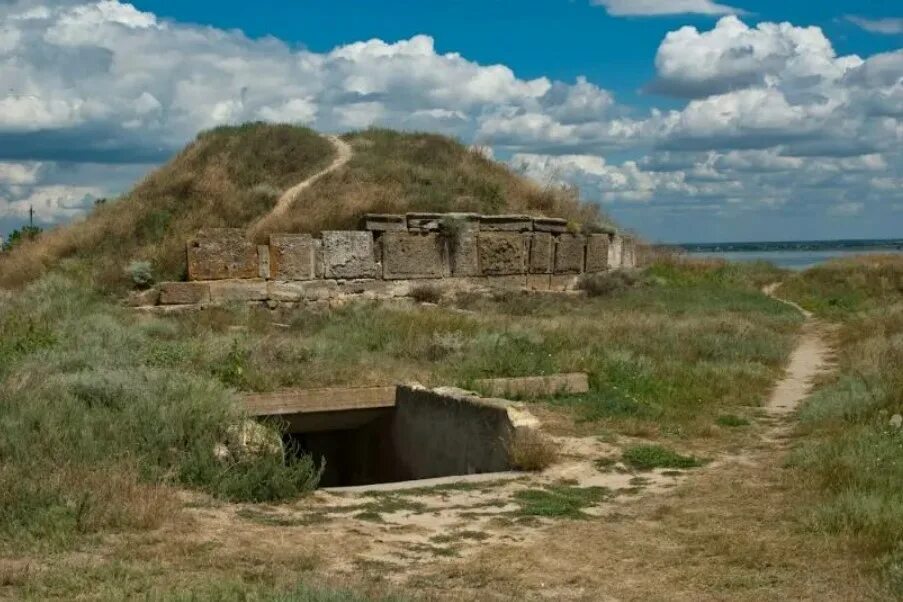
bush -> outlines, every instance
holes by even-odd
[[[414,300],[420,303],[438,303],[442,297],[442,289],[436,285],[428,284],[418,285],[411,289],[410,295]]]
[[[145,289],[149,287],[154,283],[154,279],[152,271],[151,263],[147,261],[133,261],[126,267],[126,274],[137,288],[141,289]]]
[[[637,282],[636,276],[627,271],[613,271],[609,272],[582,275],[578,281],[578,289],[586,292],[589,297],[600,297],[615,294],[634,286]]]

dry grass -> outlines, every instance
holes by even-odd
[[[202,134],[170,162],[148,176],[132,191],[119,200],[99,206],[83,221],[46,232],[36,240],[24,243],[9,254],[0,258],[0,287],[16,288],[34,280],[66,258],[84,259],[97,285],[106,290],[119,290],[130,285],[124,271],[129,262],[135,260],[150,261],[157,279],[181,279],[185,269],[185,243],[188,237],[202,227],[243,227],[270,210],[282,190],[314,173],[329,163],[335,153],[332,145],[311,130],[285,125],[248,124],[244,126],[219,128]]]
[[[353,148],[355,154],[348,165],[317,182],[299,197],[281,229],[294,232],[317,232],[323,230],[356,228],[359,215],[367,212],[402,213],[409,211],[512,213],[558,216],[578,224],[592,224],[606,221],[597,205],[581,201],[574,190],[542,186],[516,173],[505,165],[491,160],[482,154],[446,137],[433,134],[407,134],[386,130],[373,129],[343,137]]]
[[[512,466],[519,470],[538,472],[552,465],[557,459],[558,454],[553,442],[538,430],[529,428],[521,428],[516,430],[507,444],[507,450]]]

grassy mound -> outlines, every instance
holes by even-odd
[[[521,213],[562,217],[579,224],[603,221],[597,205],[581,202],[575,192],[557,187],[543,187],[493,160],[478,150],[471,149],[445,136],[420,133],[404,133],[380,129],[372,129],[343,136],[355,153],[345,167],[319,180],[299,197],[287,219],[277,224],[268,224],[267,231],[316,232],[323,230],[357,228],[357,216],[367,212],[398,213],[413,211],[448,212]]]
[[[223,127],[200,134],[197,140],[121,198],[99,206],[83,221],[48,232],[0,257],[0,288],[15,288],[31,282],[65,258],[76,258],[90,264],[95,285],[103,290],[120,292],[131,283],[124,270],[131,261],[148,262],[156,280],[182,279],[185,271],[184,243],[200,227],[247,227],[269,212],[283,191],[326,167],[335,157],[335,147],[314,131],[301,127],[255,123],[236,127]],[[263,221],[255,231],[262,242],[270,232],[316,232],[327,229],[356,229],[359,215],[366,212],[467,211],[490,213],[512,212],[561,216],[579,224],[603,221],[596,205],[581,202],[573,190],[540,186],[499,163],[444,136],[429,134],[408,134],[384,130],[369,130],[344,136],[355,152],[349,164],[317,181],[297,199],[290,214],[274,222]]]
[[[122,198],[99,206],[83,221],[48,232],[31,242],[23,243],[7,256],[0,256],[0,288],[18,287],[33,280],[65,258],[78,258],[90,264],[96,285],[105,290],[116,290],[128,285],[123,269],[132,260],[148,260],[157,279],[180,279],[185,271],[185,240],[202,226],[244,227],[270,210],[283,190],[317,172],[332,161],[335,151],[330,143],[312,130],[286,125],[250,124],[238,127],[222,127],[204,133],[168,163],[154,172]]]

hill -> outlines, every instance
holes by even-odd
[[[180,279],[185,272],[184,241],[200,227],[247,227],[259,221],[255,234],[262,240],[270,232],[315,232],[325,229],[355,227],[358,215],[368,212],[442,211],[511,212],[560,216],[581,224],[601,221],[597,206],[581,202],[573,191],[555,187],[542,187],[481,153],[441,135],[372,129],[342,136],[354,151],[349,163],[319,179],[301,193],[288,212],[277,220],[264,220],[283,191],[327,167],[337,151],[327,139],[304,127],[256,123],[233,127],[222,127],[200,134],[194,142],[120,198],[95,208],[84,220],[52,230],[35,241],[24,243],[0,259],[0,287],[11,288],[30,282],[67,257],[79,260],[99,288],[116,292],[129,284],[123,270],[133,260],[149,261],[157,279]]]

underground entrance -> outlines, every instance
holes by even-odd
[[[320,483],[321,487],[342,487],[506,471],[511,469],[507,444],[516,426],[512,419],[512,404],[503,400],[483,399],[460,389],[442,388],[431,390],[416,386],[401,386],[361,389],[322,389],[247,396],[246,403],[255,416],[266,419],[278,418],[284,425],[286,449],[311,455],[318,462],[325,457],[326,467]]]

